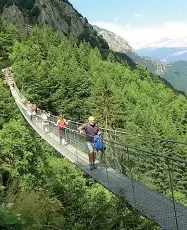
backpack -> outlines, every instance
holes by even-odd
[[[94,149],[97,151],[101,150],[99,151],[104,152],[105,148],[102,138],[100,136],[96,135],[95,137],[94,135],[93,143]]]

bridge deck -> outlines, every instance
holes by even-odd
[[[178,226],[176,225],[176,221],[173,203],[173,201],[159,193],[155,191],[150,189],[142,184],[125,175],[118,171],[111,168],[108,168],[103,164],[98,161],[96,162],[98,167],[96,170],[91,171],[89,165],[88,158],[87,154],[70,144],[64,146],[59,143],[59,137],[55,132],[51,131],[47,133],[44,133],[40,120],[36,121],[31,121],[31,120],[27,112],[27,108],[22,104],[20,94],[16,87],[10,86],[11,91],[14,98],[20,110],[25,118],[37,133],[45,140],[55,149],[64,156],[81,169],[87,174],[88,174],[105,187],[115,194],[123,196],[129,203],[135,207],[141,212],[148,217],[156,221],[163,229],[172,230],[187,230],[187,208],[175,202]]]

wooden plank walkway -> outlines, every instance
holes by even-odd
[[[23,105],[21,100],[20,93],[16,89],[14,85],[14,87],[10,85],[11,92],[14,98],[17,105],[25,118],[35,131],[55,149],[61,154],[67,158],[71,162],[78,166],[82,170],[93,178],[106,188],[112,192],[117,195],[123,196],[128,202],[145,215],[151,219],[155,220],[163,229],[172,230],[187,230],[187,208],[175,202],[176,207],[177,223],[176,225],[176,221],[173,203],[170,199],[155,191],[148,188],[142,184],[125,175],[118,171],[111,168],[106,168],[104,164],[103,164],[98,161],[96,162],[98,167],[96,170],[90,170],[87,153],[81,151],[72,144],[63,145],[59,144],[59,139],[58,134],[53,131],[47,132],[49,133],[44,133],[40,120],[32,122],[27,112],[27,108]],[[69,141],[74,141],[76,144],[76,139]]]

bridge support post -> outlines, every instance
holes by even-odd
[[[106,174],[107,181],[108,189],[109,187],[109,181],[108,172],[107,165],[106,154],[104,150],[104,161]]]
[[[173,185],[173,161],[172,164],[172,169],[171,171],[171,166],[170,159],[167,159],[168,168],[169,178],[169,182],[172,198],[173,206],[175,218],[176,228],[176,230],[179,230],[177,215],[177,212],[175,202],[174,192]]]
[[[79,159],[78,150],[78,135],[80,135],[76,132],[75,134],[76,136],[75,140],[76,144],[75,142],[76,153],[77,159],[77,165],[79,163]],[[78,129],[78,121],[76,124],[76,130]]]
[[[132,187],[133,199],[133,201],[136,208],[136,204],[135,191],[133,179],[132,167],[130,159],[129,149],[127,146],[126,149],[128,157],[128,163],[130,174],[131,183]]]

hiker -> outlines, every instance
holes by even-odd
[[[37,108],[36,104],[32,104],[32,116],[31,114],[32,118],[33,121],[33,117],[36,122],[37,120]]]
[[[87,139],[87,145],[89,153],[88,152],[89,156],[90,169],[92,170],[97,168],[95,164],[95,152],[93,140],[94,140],[94,136],[99,135],[101,133],[98,125],[96,124],[95,119],[93,116],[90,116],[87,124],[83,124],[82,126],[78,127],[78,132],[79,130],[80,134],[84,134],[85,132]]]
[[[29,116],[31,121],[32,121],[32,117],[33,119],[32,114],[32,103],[31,105],[30,101],[28,101],[27,106],[27,112]]]
[[[59,139],[60,137],[59,143],[64,145],[66,144],[65,137],[67,140],[66,135],[66,126],[68,125],[68,121],[66,121],[66,118],[65,120],[64,115],[60,115],[60,117],[58,121],[57,120],[57,124],[59,132]]]
[[[42,128],[44,131],[44,133],[51,131],[49,129],[49,124],[48,115],[44,110],[41,115],[42,123]]]

